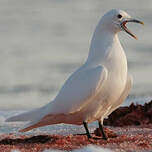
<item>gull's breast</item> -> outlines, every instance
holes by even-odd
[[[125,87],[127,79],[127,61],[126,56],[122,48],[117,51],[117,54],[115,51],[111,51],[107,56],[104,61],[104,65],[108,71],[108,77],[104,86],[97,95],[96,93],[93,99],[92,97],[92,101],[87,108],[86,106],[86,110],[88,114],[86,119],[90,122],[100,118],[102,116],[104,117],[112,105],[118,100],[122,93]]]

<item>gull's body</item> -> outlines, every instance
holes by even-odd
[[[82,125],[84,122],[89,123],[97,120],[102,123],[104,118],[106,117],[120,105],[124,100],[127,96],[131,87],[131,80],[128,72],[126,55],[121,45],[118,37],[118,33],[121,29],[110,24],[109,18],[113,19],[113,14],[117,14],[120,13],[127,18],[131,17],[126,13],[120,10],[112,10],[102,17],[100,21],[97,26],[92,39],[89,53],[88,57],[86,61],[77,71],[73,73],[65,83],[54,100],[49,103],[43,107],[30,112],[25,113],[8,119],[8,121],[30,121],[30,125],[26,128],[20,131],[27,131],[42,126],[61,123],[70,124]]]

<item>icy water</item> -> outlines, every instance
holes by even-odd
[[[151,36],[152,10],[152,0],[133,0],[129,2],[128,0],[113,0],[109,1],[105,0],[61,0],[63,1],[55,0],[0,0],[0,133],[16,133],[19,128],[23,127],[24,123],[5,123],[6,118],[18,113],[34,108],[42,106],[52,100],[56,95],[60,88],[71,73],[75,71],[84,62],[87,57],[90,41],[96,25],[102,15],[107,11],[113,8],[119,8],[127,11],[132,16],[145,22],[145,27],[133,24],[127,26],[138,36],[139,40],[137,41],[133,39],[124,32],[120,33],[121,42],[127,54],[129,70],[134,79],[134,85],[129,97],[123,105],[127,105],[134,101],[143,104],[151,99],[152,99],[152,40]],[[64,134],[84,132],[83,126],[78,127],[70,125],[54,125],[29,132],[28,134],[50,133],[57,134]],[[90,125],[91,130],[96,127],[96,123]]]

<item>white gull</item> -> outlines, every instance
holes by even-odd
[[[143,22],[133,19],[125,12],[117,9],[113,9],[105,14],[101,19],[98,24],[93,35],[93,36],[88,57],[85,63],[77,70],[73,73],[65,83],[54,100],[50,102],[46,105],[42,107],[29,112],[24,113],[10,118],[5,121],[30,121],[30,124],[25,128],[19,131],[23,132],[28,131],[32,129],[48,125],[63,123],[67,124],[84,125],[88,138],[91,138],[88,128],[87,124],[97,120],[102,133],[104,139],[107,139],[103,129],[103,122],[104,118],[108,116],[112,112],[123,102],[128,95],[132,84],[131,76],[128,74],[127,61],[125,53],[120,43],[118,36],[118,32],[124,31],[131,35],[132,37],[136,38],[128,29],[126,26],[126,22],[134,22],[138,23],[143,24]]]

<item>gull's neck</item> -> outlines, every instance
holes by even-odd
[[[103,61],[104,63],[107,54],[111,51],[120,50],[118,49],[123,50],[120,43],[117,32],[116,32],[111,29],[107,28],[104,26],[102,26],[100,22],[99,22],[93,35],[89,52],[88,58],[86,62],[88,64],[102,64]]]

